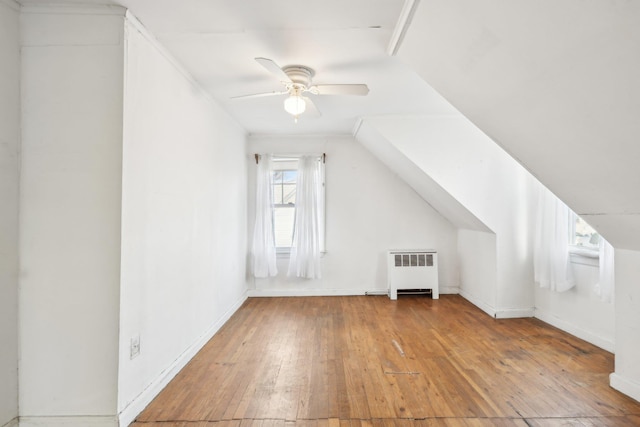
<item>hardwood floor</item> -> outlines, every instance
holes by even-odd
[[[443,295],[438,301],[422,296],[402,296],[396,302],[382,296],[285,298],[250,298],[201,351],[139,416],[132,427],[362,427],[539,426],[640,426],[640,404],[609,387],[608,376],[614,369],[613,355],[535,319],[494,320],[459,296]]]

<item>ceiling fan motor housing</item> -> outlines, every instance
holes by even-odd
[[[308,67],[299,65],[290,65],[282,68],[285,73],[295,85],[303,86],[306,90],[310,87],[312,79],[315,73],[314,70]]]

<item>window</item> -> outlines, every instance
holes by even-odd
[[[296,193],[297,165],[297,161],[280,161],[274,159],[272,175],[272,179],[274,203],[274,230],[275,244],[278,252],[285,252],[292,246],[293,231],[295,216],[295,199]]]
[[[600,248],[599,248],[601,237],[587,222],[573,212],[570,216],[570,237],[569,252],[572,256],[570,262],[575,263],[596,266],[598,265],[598,259],[600,255]]]
[[[274,235],[276,250],[278,254],[288,254],[291,250],[295,220],[296,195],[298,159],[289,157],[274,157],[272,164],[272,176],[274,217],[273,218]],[[321,229],[324,230],[324,209],[322,209]],[[321,250],[324,251],[324,234],[322,231]],[[324,168],[322,168],[322,176],[324,181]],[[324,191],[321,196],[324,205]],[[324,189],[324,183],[321,189]]]
[[[597,250],[599,249],[600,235],[585,221],[579,216],[575,215],[575,224],[572,224],[573,233],[572,234],[572,245],[581,248],[586,249]]]

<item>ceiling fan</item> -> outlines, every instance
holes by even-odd
[[[310,98],[303,95],[309,93],[315,95],[352,95],[363,96],[368,94],[369,90],[366,84],[320,84],[312,85],[312,79],[315,75],[315,71],[307,66],[299,65],[290,65],[281,67],[272,60],[267,58],[258,57],[254,59],[267,70],[279,79],[281,83],[285,86],[285,90],[245,95],[232,97],[232,99],[245,98],[250,98],[288,94],[289,95],[284,101],[284,108],[289,114],[293,115],[296,122],[299,115],[306,111],[314,112],[316,116],[320,114],[317,108]]]

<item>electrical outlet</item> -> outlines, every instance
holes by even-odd
[[[135,358],[140,354],[140,335],[135,335],[137,336],[132,337],[130,341],[130,360],[131,360]]]

